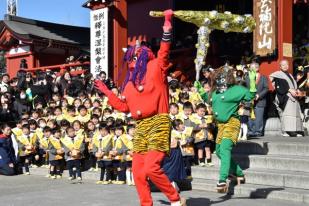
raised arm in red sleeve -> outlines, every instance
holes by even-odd
[[[95,80],[95,87],[103,93],[108,97],[108,104],[109,104],[115,109],[122,112],[129,112],[129,110],[128,106],[124,100],[122,100],[116,96],[113,92],[109,90],[105,84],[101,81],[99,80]]]
[[[161,69],[165,74],[169,68],[170,68],[171,64],[169,61],[169,54],[171,43],[166,41],[161,41],[160,50],[158,51],[158,55],[157,60],[158,58],[158,64]]]
[[[125,101],[126,100],[122,100],[115,95],[115,94],[111,92],[111,93],[107,95],[108,99],[108,104],[109,104],[115,109],[121,112],[127,113],[128,111],[129,113],[129,109],[128,106]]]
[[[158,52],[158,64],[164,73],[165,74],[166,74],[168,69],[170,68],[171,64],[169,61],[169,55],[171,43],[172,35],[171,30],[172,32],[172,27],[171,20],[173,15],[173,11],[171,10],[166,10],[165,12],[164,10],[165,20],[163,30],[164,31],[161,43],[160,48]]]

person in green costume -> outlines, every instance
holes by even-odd
[[[237,176],[238,183],[244,180],[244,175],[242,169],[233,160],[231,154],[232,149],[235,145],[237,141],[240,128],[240,122],[238,112],[239,105],[241,101],[250,102],[254,97],[254,93],[250,92],[250,90],[242,86],[236,84],[232,69],[228,66],[224,66],[216,70],[214,78],[214,85],[213,90],[211,94],[211,99],[214,116],[218,126],[218,132],[216,142],[216,153],[218,157],[221,161],[219,182],[217,184],[217,192],[226,192],[228,187],[227,184],[227,180],[229,175]]]
[[[207,103],[209,102],[209,96],[211,87],[210,80],[206,80],[201,83],[200,81],[196,81],[195,80],[194,85],[204,102]]]

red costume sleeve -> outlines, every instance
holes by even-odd
[[[129,110],[128,106],[125,101],[126,100],[122,100],[116,96],[113,92],[108,92],[108,94],[106,94],[108,98],[108,103],[115,109],[121,112],[125,112],[123,113],[129,112]]]
[[[158,58],[157,56],[158,61],[158,65],[163,72],[165,74],[166,74],[168,69],[170,68],[171,64],[169,61],[169,54],[171,43],[169,42],[161,41],[160,50],[159,48],[158,54]]]

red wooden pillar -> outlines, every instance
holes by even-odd
[[[124,80],[126,73],[126,69],[127,69],[126,65],[123,65],[123,59],[124,53],[122,49],[127,47],[127,1],[125,0],[121,0],[123,1],[115,1],[114,4],[115,6],[113,11],[113,66],[113,70],[114,80],[118,86],[120,86]]]
[[[278,21],[277,25],[278,33],[278,57],[276,60],[269,62],[262,62],[260,67],[261,73],[268,76],[270,74],[278,70],[279,70],[279,64],[281,60],[285,59],[289,61],[289,65],[290,71],[291,73],[293,71],[292,62],[293,58],[292,57],[292,36],[293,32],[292,25],[293,19],[292,12],[293,4],[293,0],[278,0]]]

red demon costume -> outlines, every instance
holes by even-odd
[[[129,70],[122,91],[122,95],[120,99],[114,94],[100,81],[96,81],[96,87],[106,95],[109,100],[109,104],[117,110],[124,112],[130,112],[133,118],[137,120],[136,132],[133,141],[133,161],[132,166],[134,179],[140,200],[141,206],[153,206],[150,188],[148,182],[148,178],[164,193],[171,202],[172,205],[185,205],[185,200],[181,201],[178,193],[162,170],[161,165],[162,160],[169,151],[170,141],[170,120],[168,114],[169,112],[167,72],[171,65],[168,60],[171,43],[171,24],[172,10],[168,10],[164,12],[165,16],[165,22],[163,28],[164,32],[157,58],[155,58],[152,52],[145,46],[133,47],[129,48],[124,59],[129,64]]]

